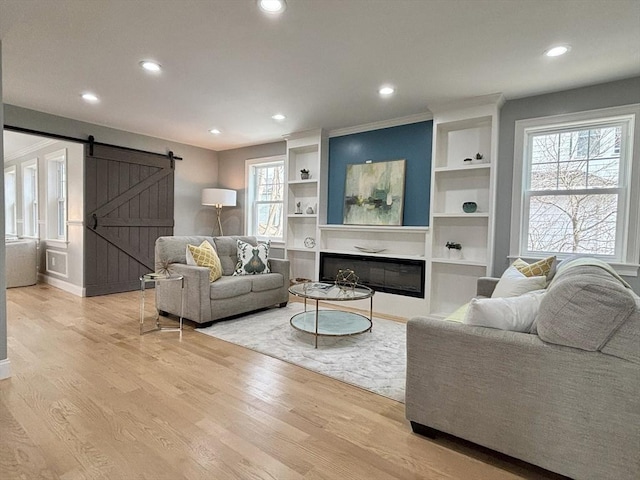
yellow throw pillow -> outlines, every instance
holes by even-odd
[[[530,264],[519,258],[515,262],[514,260],[513,266],[521,273],[527,277],[542,276],[549,277],[553,264],[556,258],[555,256],[551,256],[542,260],[540,260],[534,263]]]
[[[214,248],[208,241],[204,240],[199,246],[189,245],[187,247],[197,265],[203,267],[208,267],[210,270],[209,277],[209,281],[213,282],[222,277],[222,266],[219,258]]]

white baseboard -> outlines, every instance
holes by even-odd
[[[86,289],[82,287],[78,286],[62,280],[46,275],[40,273],[38,276],[40,282],[48,284],[72,294],[81,297],[86,297]]]
[[[2,359],[4,360],[0,360],[0,380],[2,380],[10,377],[11,376],[10,367],[10,360],[8,359]]]

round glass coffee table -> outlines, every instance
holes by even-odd
[[[304,311],[293,316],[290,320],[292,327],[300,331],[313,334],[315,338],[315,348],[317,348],[318,336],[344,336],[360,334],[372,330],[372,312],[374,291],[368,287],[360,285],[344,287],[329,283],[313,282],[294,284],[289,288],[289,292],[296,296],[304,298]],[[361,300],[370,298],[369,317],[356,313],[337,310],[319,310],[319,301],[333,301],[331,302]],[[315,300],[315,310],[307,310],[307,300]]]

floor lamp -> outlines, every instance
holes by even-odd
[[[203,206],[215,206],[217,213],[217,220],[220,236],[223,236],[223,232],[221,222],[221,212],[223,206],[236,206],[236,190],[213,188],[206,188],[202,190],[201,202]],[[213,237],[215,233],[215,225],[212,232]]]

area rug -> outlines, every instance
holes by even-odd
[[[406,327],[404,323],[374,318],[372,331],[345,337],[318,337],[318,349],[314,349],[314,336],[294,329],[288,321],[295,314],[303,311],[303,303],[290,302],[286,308],[274,308],[233,319],[217,322],[206,328],[197,329],[196,331],[285,361],[404,403],[405,389],[406,355]]]

